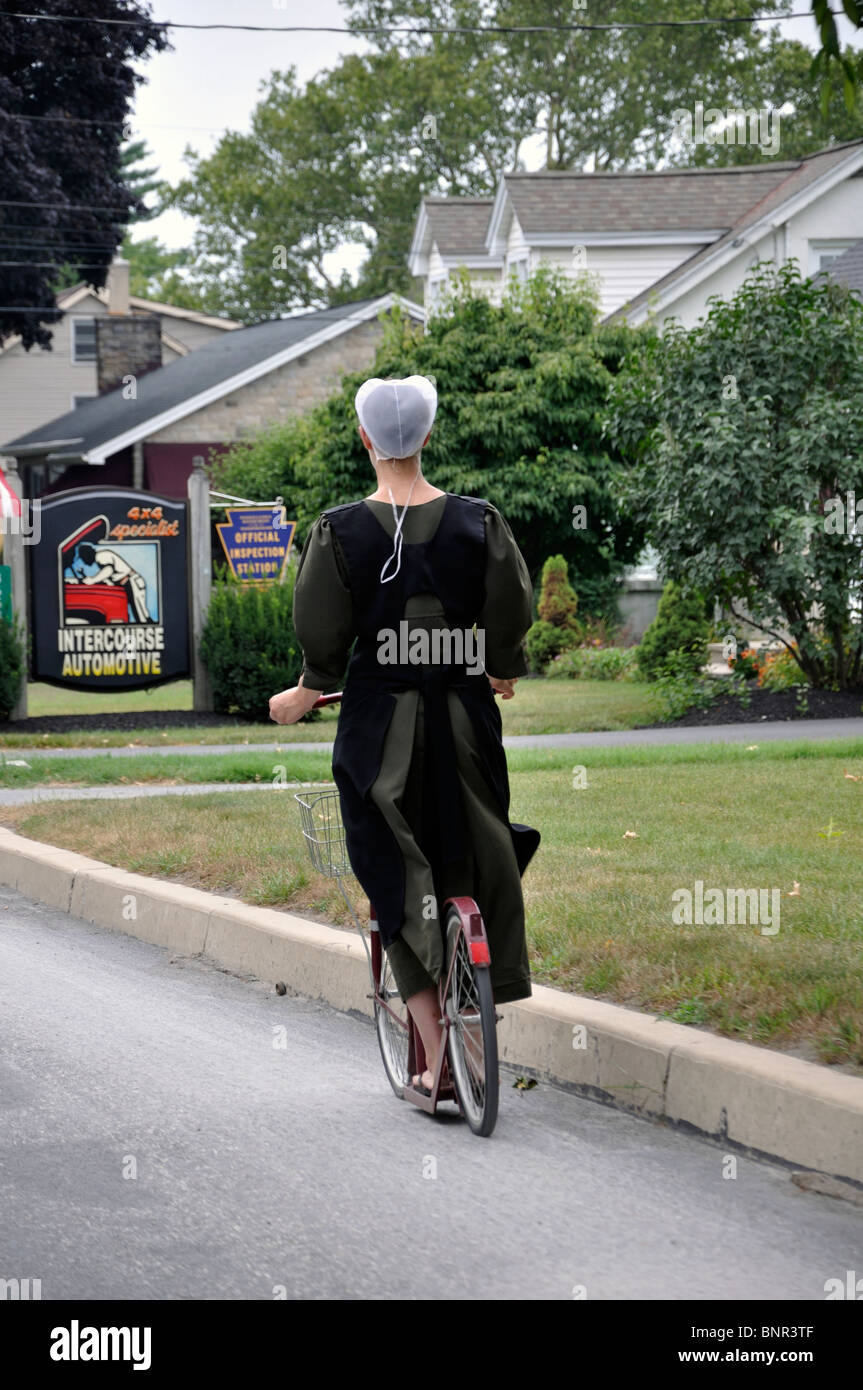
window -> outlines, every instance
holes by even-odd
[[[527,280],[528,274],[528,260],[526,255],[510,261],[510,274],[515,276],[518,281],[523,283]]]
[[[856,244],[855,238],[848,239],[836,239],[813,241],[809,243],[809,274],[813,275],[828,268],[847,250]]]
[[[71,397],[71,408],[75,409],[84,402],[96,398],[95,393],[85,394],[81,394],[73,393]]]
[[[72,343],[72,363],[79,363],[96,361],[97,356],[96,345],[96,327],[94,319],[76,316],[71,319]]]

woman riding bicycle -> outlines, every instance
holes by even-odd
[[[516,679],[528,671],[522,643],[531,619],[532,592],[527,567],[505,520],[488,501],[437,490],[422,475],[421,453],[430,436],[438,398],[430,380],[414,375],[401,380],[367,380],[355,396],[360,435],[378,479],[377,490],[362,501],[330,509],[319,516],[303,547],[294,592],[294,624],[305,657],[299,684],[270,699],[270,717],[282,725],[301,719],[320,696],[340,689],[352,647],[332,759],[351,866],[373,905],[395,982],[420,1032],[428,1068],[412,1085],[428,1094],[441,1041],[437,984],[444,969],[444,946],[438,912],[447,897],[466,895],[475,899],[485,923],[491,955],[490,976],[495,1004],[531,996],[521,877],[540,841],[537,830],[509,823],[509,783],[494,692],[512,699]]]

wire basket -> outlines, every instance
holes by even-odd
[[[328,877],[340,878],[353,872],[348,858],[338,790],[334,788],[315,793],[295,794],[295,799],[299,805],[302,831],[312,863],[321,874]]]

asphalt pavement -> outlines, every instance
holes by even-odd
[[[798,1189],[779,1165],[724,1153],[722,1145],[616,1111],[544,1084],[521,1093],[504,1067],[500,1119],[491,1139],[477,1139],[452,1109],[435,1119],[396,1099],[387,1084],[369,1022],[168,952],[120,933],[93,927],[0,887],[0,1113],[0,1277],[42,1279],[42,1299],[272,1299],[283,1287],[289,1298],[322,1299],[824,1299],[824,1282],[863,1268],[863,1208]]]

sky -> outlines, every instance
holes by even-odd
[[[300,83],[337,64],[342,55],[370,51],[368,41],[342,33],[266,33],[189,30],[171,30],[172,49],[156,55],[138,67],[148,80],[138,88],[132,121],[133,137],[146,140],[159,176],[174,184],[190,172],[182,156],[187,144],[203,155],[211,152],[225,130],[247,131],[264,80],[272,70],[295,66]],[[335,0],[152,0],[153,19],[180,23],[274,25],[308,24],[345,27],[345,8]],[[177,211],[170,211],[135,231],[135,238],[154,236],[171,249],[190,244],[193,221]],[[328,258],[327,272],[337,277],[345,267],[353,274],[366,254],[364,248],[346,246]],[[781,33],[815,47],[815,24],[808,14],[800,19],[781,22]],[[540,136],[533,147],[526,143],[521,152],[529,169],[541,166],[543,143]],[[853,31],[845,20],[840,21],[840,39],[846,44]],[[798,0],[796,10],[809,10],[809,0]]]

